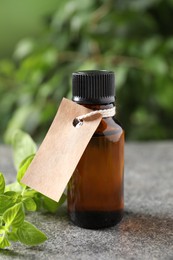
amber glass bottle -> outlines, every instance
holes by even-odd
[[[71,221],[75,224],[81,227],[93,229],[103,228],[112,226],[118,223],[122,219],[123,215],[124,202],[123,199],[123,182],[124,160],[124,132],[118,122],[114,117],[102,118],[101,122],[91,139],[78,164],[68,186],[68,211]],[[93,110],[106,109],[114,107],[115,95],[115,86],[114,73],[110,71],[81,71],[79,72],[73,73],[73,85],[72,89],[74,101]]]

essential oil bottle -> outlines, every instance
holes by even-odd
[[[103,117],[98,127],[92,137],[78,164],[68,185],[68,211],[71,221],[76,225],[84,228],[93,229],[98,229],[112,226],[120,222],[123,216],[124,200],[123,196],[124,170],[124,132],[120,125],[113,115],[108,117]],[[90,109],[95,110],[109,109],[115,107],[115,79],[114,72],[101,70],[101,71],[94,70],[92,71],[81,71],[73,73],[72,78],[72,97],[73,101]]]

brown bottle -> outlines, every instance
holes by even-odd
[[[114,117],[102,118],[100,125],[95,132],[82,156],[70,181],[68,187],[68,211],[71,221],[78,226],[85,228],[96,229],[108,227],[115,225],[122,219],[123,215],[124,202],[123,199],[123,186],[124,156],[124,132],[118,122]],[[73,101],[74,101],[93,110],[106,109],[112,108],[114,105],[115,97],[115,84],[114,73],[110,71],[82,71],[73,73]]]

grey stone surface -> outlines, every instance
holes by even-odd
[[[68,219],[65,205],[56,215],[44,214],[32,214],[28,216],[29,219],[44,231],[45,231],[49,238],[44,244],[37,247],[26,247],[19,244],[15,244],[8,250],[0,250],[0,259],[6,260],[9,259],[40,259],[44,260],[63,259],[101,260],[122,259],[140,259],[144,260],[157,259],[173,259],[173,142],[168,142],[130,143],[126,144],[125,177],[125,215],[123,220],[119,225],[112,228],[97,231],[81,229],[71,224]],[[9,149],[5,147],[0,147],[0,171],[5,171],[8,182],[14,179],[14,169],[12,165],[11,156]]]

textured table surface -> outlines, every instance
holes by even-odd
[[[173,259],[173,142],[168,142],[130,143],[126,144],[125,159],[125,215],[123,220],[119,225],[112,228],[96,231],[82,229],[74,226],[69,222],[65,205],[56,215],[44,214],[32,214],[27,217],[46,233],[49,238],[44,244],[37,247],[26,247],[19,244],[15,244],[8,250],[0,250],[0,259],[40,259],[44,260],[61,259],[87,259],[97,259],[101,260],[122,259],[140,259],[144,260],[157,259]],[[15,171],[13,167],[11,152],[8,148],[0,145],[0,171],[4,172],[8,182],[14,181],[15,176]]]

